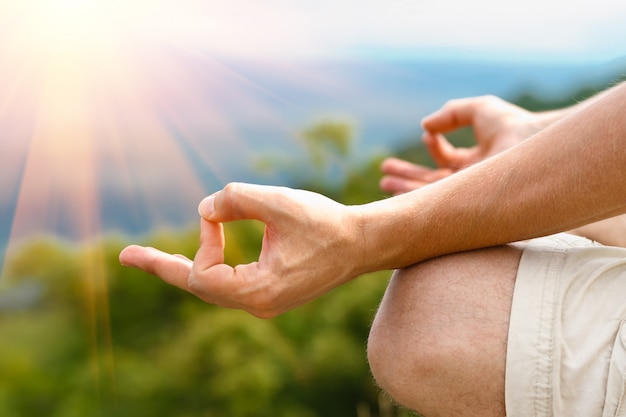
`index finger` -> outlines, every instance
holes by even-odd
[[[456,99],[448,101],[442,108],[425,117],[422,121],[422,125],[423,129],[429,132],[433,132],[446,133],[464,127],[472,125],[476,114],[477,102],[477,98],[467,98],[463,99]]]
[[[200,216],[212,222],[226,222],[238,220],[263,220],[271,217],[272,209],[272,202],[279,198],[281,193],[279,190],[285,190],[281,187],[269,186],[241,183],[229,183],[221,190],[202,200],[198,208]]]

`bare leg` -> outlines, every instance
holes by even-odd
[[[507,338],[513,288],[521,253],[520,249],[511,245],[451,255],[427,261],[396,272],[385,295],[372,327],[368,344],[368,355],[372,371],[379,385],[397,402],[428,417],[444,416],[505,417],[504,390],[504,379]]]

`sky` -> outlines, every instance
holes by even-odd
[[[165,188],[173,190],[172,206],[188,201],[191,208],[206,191],[202,176],[189,163],[190,154],[210,171],[225,179],[228,159],[250,154],[259,140],[256,132],[251,140],[241,131],[235,116],[254,118],[297,143],[297,128],[276,108],[295,113],[299,106],[271,90],[272,82],[263,82],[264,71],[294,90],[326,97],[338,106],[349,96],[358,97],[359,91],[347,80],[302,64],[321,59],[461,59],[509,61],[602,63],[625,56],[626,4],[623,0],[567,1],[527,0],[516,2],[485,0],[112,0],[0,0],[0,217],[12,224],[0,227],[0,238],[32,230],[55,230],[63,218],[71,218],[80,235],[98,231],[102,197],[97,190],[105,185],[136,205],[163,211],[170,208],[147,203],[156,200]],[[270,64],[257,67],[254,78],[228,66],[221,57],[261,58]],[[397,114],[396,106],[376,103]]]
[[[355,55],[395,57],[409,55],[423,57],[454,58],[463,57],[547,61],[604,61],[625,55],[621,41],[626,38],[626,2],[619,0],[584,1],[580,0],[527,0],[515,2],[488,0],[318,0],[314,2],[305,0],[228,0],[0,0],[0,39],[10,40],[15,47],[30,48],[37,46],[65,43],[67,48],[90,48],[102,50],[130,42],[152,42],[203,48],[219,53],[252,56],[326,57]]]
[[[596,1],[572,0],[563,1],[527,0],[517,2],[486,0],[463,1],[457,0],[323,0],[314,2],[286,0],[265,1],[255,10],[248,7],[249,2],[236,0],[214,10],[224,26],[215,31],[229,34],[230,43],[224,43],[221,47],[245,50],[250,41],[243,33],[253,35],[259,51],[270,50],[295,54],[366,54],[401,55],[411,54],[426,57],[456,58],[461,56],[478,58],[549,60],[590,61],[611,59],[624,54],[621,40],[626,38],[626,3],[619,0],[600,0]],[[250,32],[249,27],[265,28]]]
[[[416,82],[393,65],[380,65],[384,86],[362,85],[366,71],[321,70],[318,61],[359,58],[382,60],[428,59],[588,64],[603,63],[626,56],[626,0],[615,0],[339,0],[0,0],[0,285],[11,285],[4,265],[24,239],[43,234],[87,242],[110,231],[134,234],[197,223],[197,204],[204,196],[236,178],[233,165],[255,173],[261,146],[273,141],[288,167],[308,160],[301,133],[318,102],[332,104],[325,112],[355,112],[369,123],[376,141],[390,139],[389,124],[375,124],[381,119],[404,118],[412,135],[419,130],[420,109],[433,93],[426,86],[406,103],[388,98],[411,83],[425,86],[428,76]],[[91,250],[92,256],[83,267],[86,283],[103,278],[104,258]],[[300,155],[291,151],[285,160],[285,149],[300,149]],[[464,77],[457,85],[475,84]]]

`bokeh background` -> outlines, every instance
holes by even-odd
[[[420,119],[452,98],[492,93],[535,111],[570,105],[621,80],[626,72],[626,3],[616,0],[511,2],[440,0],[251,1],[165,0],[0,0],[0,416],[327,416],[386,417],[411,415],[382,396],[369,375],[365,352],[368,329],[391,272],[371,273],[309,304],[271,320],[259,320],[244,313],[209,306],[155,278],[120,266],[117,253],[128,243],[141,243],[192,257],[197,247],[197,202],[231,181],[284,185],[318,191],[349,205],[387,198],[377,187],[381,159],[393,155],[424,164],[432,164],[420,143]],[[253,261],[259,252],[263,225],[253,222],[227,224],[226,262],[233,264]],[[450,136],[460,146],[472,144],[471,129]]]

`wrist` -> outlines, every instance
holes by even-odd
[[[416,244],[417,240],[421,242],[429,240],[419,229],[428,214],[419,208],[423,206],[420,202],[423,192],[418,193],[410,193],[354,207],[360,237],[361,247],[357,269],[358,274],[390,269],[401,268],[428,258],[430,254],[426,253],[428,245]],[[419,219],[415,213],[420,213]]]

